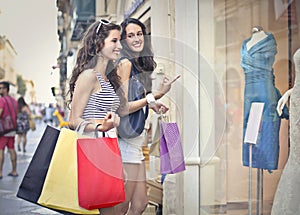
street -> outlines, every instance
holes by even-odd
[[[19,176],[17,177],[11,177],[7,175],[11,170],[10,156],[8,152],[5,152],[5,159],[3,169],[3,177],[0,181],[0,215],[20,215],[18,214],[27,215],[49,215],[58,214],[58,213],[26,201],[17,197],[16,196],[17,191],[29,164],[36,148],[41,138],[43,133],[46,126],[45,122],[36,122],[36,131],[29,131],[27,135],[27,142],[26,153],[20,152],[17,151],[17,169]],[[17,143],[15,143],[15,147],[17,150]]]

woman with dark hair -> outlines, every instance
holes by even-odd
[[[120,43],[120,26],[109,22],[108,20],[102,19],[90,25],[82,39],[81,47],[78,52],[75,66],[72,73],[69,83],[69,89],[70,99],[68,103],[69,108],[70,106],[69,127],[74,130],[82,121],[89,121],[90,123],[86,125],[85,129],[86,135],[93,134],[98,123],[102,125],[98,127],[99,135],[100,137],[103,132],[107,132],[109,137],[116,137],[115,126],[118,126],[119,122],[119,118],[116,112],[120,103],[119,98],[114,89],[119,88],[119,79],[118,77],[112,61],[118,59],[120,51],[122,47]],[[114,207],[100,209],[101,214],[114,214]]]
[[[30,128],[29,119],[31,115],[31,111],[28,105],[25,101],[23,97],[21,97],[17,100],[18,104],[17,125],[16,134],[17,132],[17,137],[18,151],[21,151],[21,141],[23,146],[23,150],[24,154],[26,152],[27,136],[27,132],[28,132]]]
[[[121,83],[121,90],[117,91],[120,97],[121,105],[118,111],[119,115],[123,118],[142,109],[144,114],[142,125],[144,124],[148,114],[148,107],[157,112],[165,113],[168,108],[155,100],[159,99],[169,91],[172,83],[180,77],[179,75],[170,81],[166,76],[157,90],[152,93],[152,80],[151,75],[156,66],[151,47],[150,36],[147,36],[145,25],[136,19],[128,18],[121,23],[122,30],[121,37],[121,42],[123,47],[119,61],[118,69],[118,73]],[[119,143],[125,174],[125,181],[126,201],[116,206],[117,214],[142,214],[148,203],[146,185],[146,175],[144,159],[142,151],[142,146],[145,140],[145,136],[142,130],[131,136],[122,135],[127,132],[123,131],[127,128],[127,131],[131,128],[131,124],[127,124],[126,126],[122,126],[122,118],[121,123],[118,129],[119,139]],[[133,79],[142,85],[144,90],[140,91],[140,95],[138,99],[131,100],[129,93],[135,92],[141,90],[132,88],[139,85],[130,85],[129,82]]]

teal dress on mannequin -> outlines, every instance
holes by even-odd
[[[253,145],[252,158],[252,168],[260,168],[270,170],[277,169],[278,165],[279,147],[279,132],[281,120],[276,110],[277,103],[281,95],[274,83],[273,65],[277,51],[277,45],[274,36],[270,33],[266,33],[267,37],[258,42],[248,50],[247,49],[246,45],[251,38],[246,39],[242,44],[241,53],[241,65],[244,71],[245,77],[244,102],[244,114],[243,137],[244,138],[247,124],[252,101],[253,102],[264,102],[264,107],[261,128],[257,141],[257,144]],[[249,166],[249,144],[243,143],[243,166]],[[288,118],[288,111],[286,106],[281,117]]]

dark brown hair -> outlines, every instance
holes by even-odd
[[[10,88],[10,83],[6,81],[2,81],[1,83],[0,81],[0,85],[4,85],[2,86],[7,89],[7,92],[9,92]]]
[[[151,91],[152,85],[152,80],[151,75],[154,70],[156,67],[156,63],[154,60],[152,48],[151,44],[150,35],[147,35],[146,30],[146,28],[144,24],[138,20],[133,18],[126,18],[121,24],[122,29],[121,36],[121,43],[123,48],[121,51],[121,56],[123,56],[129,59],[133,59],[131,61],[137,70],[142,74],[139,76],[141,81],[146,89],[147,92]],[[135,24],[141,27],[144,37],[144,47],[138,57],[134,57],[134,53],[128,46],[126,40],[127,35],[126,28],[128,24]]]
[[[17,103],[18,101],[18,112],[22,112],[22,108],[25,106],[29,106],[28,105],[25,101],[23,97],[19,97]]]

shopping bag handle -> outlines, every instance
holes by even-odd
[[[82,135],[85,129],[85,127],[89,124],[93,124],[91,122],[83,120],[84,121],[81,121],[78,125],[75,130],[75,132],[80,133],[78,134]]]
[[[159,121],[160,120],[163,122],[170,122],[169,116],[167,116],[167,115],[162,113],[162,111],[159,111],[158,113],[159,117]]]
[[[95,137],[98,138],[98,127],[102,125],[103,124],[97,124],[95,128]],[[103,130],[102,133],[103,137],[105,137],[105,133]]]

